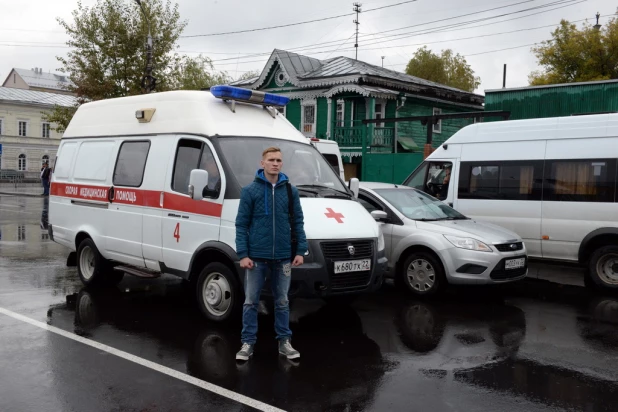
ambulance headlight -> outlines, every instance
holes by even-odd
[[[380,251],[384,250],[385,246],[385,241],[383,233],[381,228],[381,226],[379,230],[378,243],[378,251]]]

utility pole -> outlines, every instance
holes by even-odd
[[[362,11],[361,8],[362,4],[357,2],[353,4],[354,8],[353,11],[356,12],[356,19],[353,21],[356,26],[356,39],[354,47],[355,47],[356,51],[356,55],[355,59],[358,60],[358,40],[359,20],[359,13],[363,12]]]
[[[140,7],[143,15],[148,25],[147,52],[147,63],[145,69],[145,73],[142,78],[141,85],[144,93],[147,94],[154,90],[156,86],[156,81],[157,79],[152,76],[153,62],[152,64],[153,50],[153,38],[152,40],[150,21],[145,11],[141,0],[134,0]]]
[[[601,26],[599,23],[600,13],[597,12],[596,17],[596,24],[593,28],[598,31],[600,30]]]

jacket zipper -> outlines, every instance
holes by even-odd
[[[275,242],[276,238],[275,223],[275,186],[273,186],[272,189],[272,204],[273,224],[273,247],[272,258],[274,261],[275,257]]]

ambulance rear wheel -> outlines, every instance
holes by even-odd
[[[93,240],[89,238],[82,240],[77,251],[77,268],[79,276],[84,285],[100,285],[104,284],[111,285],[116,284],[122,280],[123,274],[120,272],[113,272],[112,268],[108,261],[100,254]]]
[[[243,303],[243,299],[238,281],[231,269],[222,263],[214,262],[204,267],[198,278],[197,285],[197,298],[200,309],[205,317],[210,320],[220,322],[225,322],[233,318],[240,313]]]

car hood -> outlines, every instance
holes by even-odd
[[[521,238],[513,232],[502,227],[488,223],[476,221],[472,219],[467,220],[448,220],[427,222],[417,221],[417,227],[420,228],[455,236],[470,237],[493,244],[497,244],[508,243],[517,241],[521,241]]]

